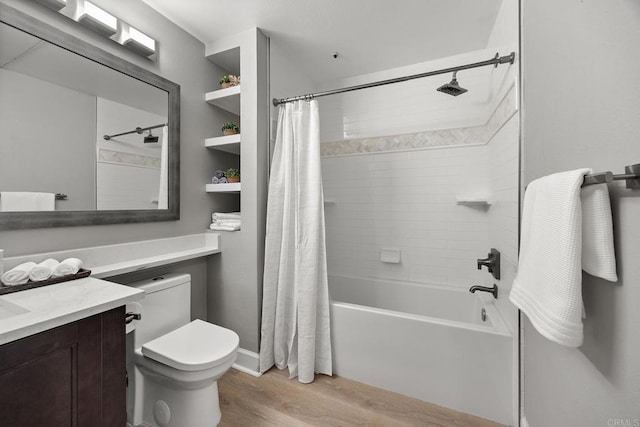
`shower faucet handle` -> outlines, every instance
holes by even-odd
[[[477,259],[477,266],[478,270],[482,270],[482,266],[487,266],[488,272],[492,274],[495,279],[500,279],[500,253],[496,248],[491,248],[491,252],[489,253],[487,258],[483,259]]]

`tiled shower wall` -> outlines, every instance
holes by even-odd
[[[453,147],[361,155],[326,157],[322,160],[327,230],[328,269],[331,275],[379,278],[465,287],[484,277],[475,269],[475,259],[486,252],[489,240],[486,208],[475,208],[456,204],[456,196],[472,195],[486,193],[489,185],[485,144],[463,147]],[[382,248],[397,249],[401,251],[400,263],[392,264],[379,261]]]
[[[476,269],[475,260],[486,255],[491,246],[505,250],[509,260],[517,260],[517,197],[518,143],[517,120],[513,118],[516,107],[515,90],[510,90],[485,125],[441,131],[434,131],[405,135],[348,140],[322,144],[323,181],[326,205],[328,263],[330,275],[369,277],[462,287],[478,284],[490,284],[492,276]],[[382,249],[401,250],[400,263],[394,264],[379,261]],[[457,204],[457,198],[484,197],[491,201],[491,207]]]

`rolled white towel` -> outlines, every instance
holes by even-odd
[[[6,272],[2,275],[1,280],[3,284],[9,286],[13,286],[27,283],[29,279],[29,272],[37,265],[33,262],[28,262],[21,264],[10,270]]]
[[[56,267],[53,272],[53,277],[58,277],[75,274],[81,269],[83,264],[81,260],[77,258],[68,258],[59,263]]]
[[[59,264],[57,260],[49,258],[32,268],[29,274],[29,278],[33,281],[41,281],[49,279],[52,275],[54,270]]]

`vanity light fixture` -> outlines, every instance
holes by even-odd
[[[108,37],[109,37],[117,33],[118,27],[118,19],[114,16],[88,1],[80,2],[79,6],[83,8],[77,19],[78,22],[95,31]]]
[[[38,2],[56,11],[59,11],[68,4],[66,0],[35,0]]]
[[[128,37],[123,40],[122,43],[124,46],[144,56],[148,56],[153,55],[156,51],[156,44],[155,40],[143,33],[133,27],[129,27]]]
[[[135,28],[93,3],[87,0],[34,0],[37,2],[64,15],[88,28],[105,36],[134,52],[145,57],[149,57],[153,55],[157,52],[157,41]]]

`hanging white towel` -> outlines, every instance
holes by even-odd
[[[607,184],[602,184],[584,186],[581,191],[582,219],[582,269],[593,276],[599,277],[609,281],[615,282],[618,280],[616,272],[616,264],[614,247],[613,228],[610,199]]]
[[[33,262],[27,262],[22,264],[21,264],[6,272],[2,275],[1,280],[3,284],[9,286],[13,286],[27,283],[29,279],[29,272],[37,265]]]
[[[530,183],[525,194],[521,230],[521,245],[518,270],[510,295],[510,300],[527,315],[534,327],[546,338],[569,347],[579,347],[583,341],[582,269],[603,272],[611,277],[611,261],[615,272],[615,259],[612,245],[602,244],[608,239],[602,235],[592,237],[592,229],[583,229],[583,223],[588,225],[604,218],[609,203],[600,196],[593,196],[596,192],[585,187],[588,196],[582,201],[580,195],[584,174],[592,173],[590,169],[581,169],[546,176]],[[583,261],[591,262],[592,258],[599,260],[599,264],[583,265]],[[583,233],[586,242],[590,242],[588,250],[583,251]],[[588,259],[583,259],[582,252],[589,252]],[[583,214],[590,217],[583,220]],[[609,238],[612,243],[612,236],[609,232]],[[609,206],[609,222],[611,223]]]
[[[30,280],[35,281],[41,281],[49,279],[52,275],[54,269],[58,266],[59,262],[54,259],[50,258],[33,267],[30,272],[29,275]]]
[[[41,211],[55,211],[55,193],[29,192],[0,192],[0,212],[18,212]]]
[[[330,334],[329,305],[322,182],[320,159],[318,108],[317,101],[297,101],[280,106],[276,141],[269,185],[265,250],[265,261],[260,355],[260,371],[264,372],[275,364],[280,369],[288,367],[291,378],[298,376],[299,381],[305,383],[313,381],[315,373],[331,375],[332,369]]]

